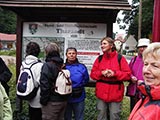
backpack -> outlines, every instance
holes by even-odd
[[[119,65],[120,63],[122,56],[121,54],[118,54],[118,61]],[[99,55],[98,58],[99,64],[101,62],[103,55]]]
[[[54,86],[54,90],[55,92],[60,94],[61,95],[67,95],[72,93],[72,81],[70,79],[70,74],[69,70],[65,70],[63,69],[61,70],[60,70],[58,75],[56,79],[55,85]]]
[[[137,56],[136,56],[132,59],[131,64],[133,66],[136,60]]]
[[[20,72],[17,83],[17,89],[16,93],[19,98],[23,100],[30,100],[34,98],[36,96],[39,86],[38,82],[35,80],[31,69],[33,65],[37,64],[37,63],[41,61],[36,61],[38,62],[35,62],[31,64],[27,64],[24,62],[22,62],[22,66]]]

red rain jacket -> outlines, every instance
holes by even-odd
[[[132,111],[130,115],[128,120],[160,120],[160,86],[150,86],[146,87],[144,84],[140,84],[142,85],[138,86],[138,90],[139,88],[140,90],[145,97],[144,98],[139,100]]]
[[[124,94],[124,86],[123,81],[131,80],[130,79],[131,72],[128,64],[126,60],[122,55],[122,57],[119,64],[118,59],[118,54],[115,50],[114,52],[108,53],[104,53],[101,61],[99,63],[98,57],[95,61],[92,69],[91,72],[90,76],[92,79],[97,81],[96,84],[96,97],[100,99],[105,101],[106,102],[118,102],[122,101]],[[103,76],[101,72],[106,69],[110,69],[114,71],[115,73],[115,75],[114,76],[110,78],[106,77]],[[99,82],[103,80],[104,82]]]

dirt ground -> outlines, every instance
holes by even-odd
[[[11,64],[16,64],[16,57],[3,55],[0,55],[0,56],[4,61],[6,64],[6,65]]]

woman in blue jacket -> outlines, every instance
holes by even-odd
[[[72,113],[73,111],[74,115],[75,120],[83,120],[84,118],[85,99],[86,95],[85,94],[85,86],[89,80],[89,75],[86,66],[78,61],[77,56],[77,52],[76,48],[70,47],[66,49],[66,57],[67,57],[65,65],[66,69],[68,69],[70,72],[70,77],[72,81],[72,94],[69,99],[67,105],[65,116],[65,120],[72,120]]]

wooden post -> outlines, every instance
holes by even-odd
[[[138,41],[141,37],[141,31],[142,19],[142,0],[140,0],[139,11],[139,20],[138,24],[139,22],[138,27]]]
[[[153,19],[153,23],[152,32],[153,30],[152,34],[153,38],[152,37],[152,42],[160,42],[160,32],[159,34],[160,30],[160,14],[159,16],[160,10],[160,0],[154,0],[154,8]]]

